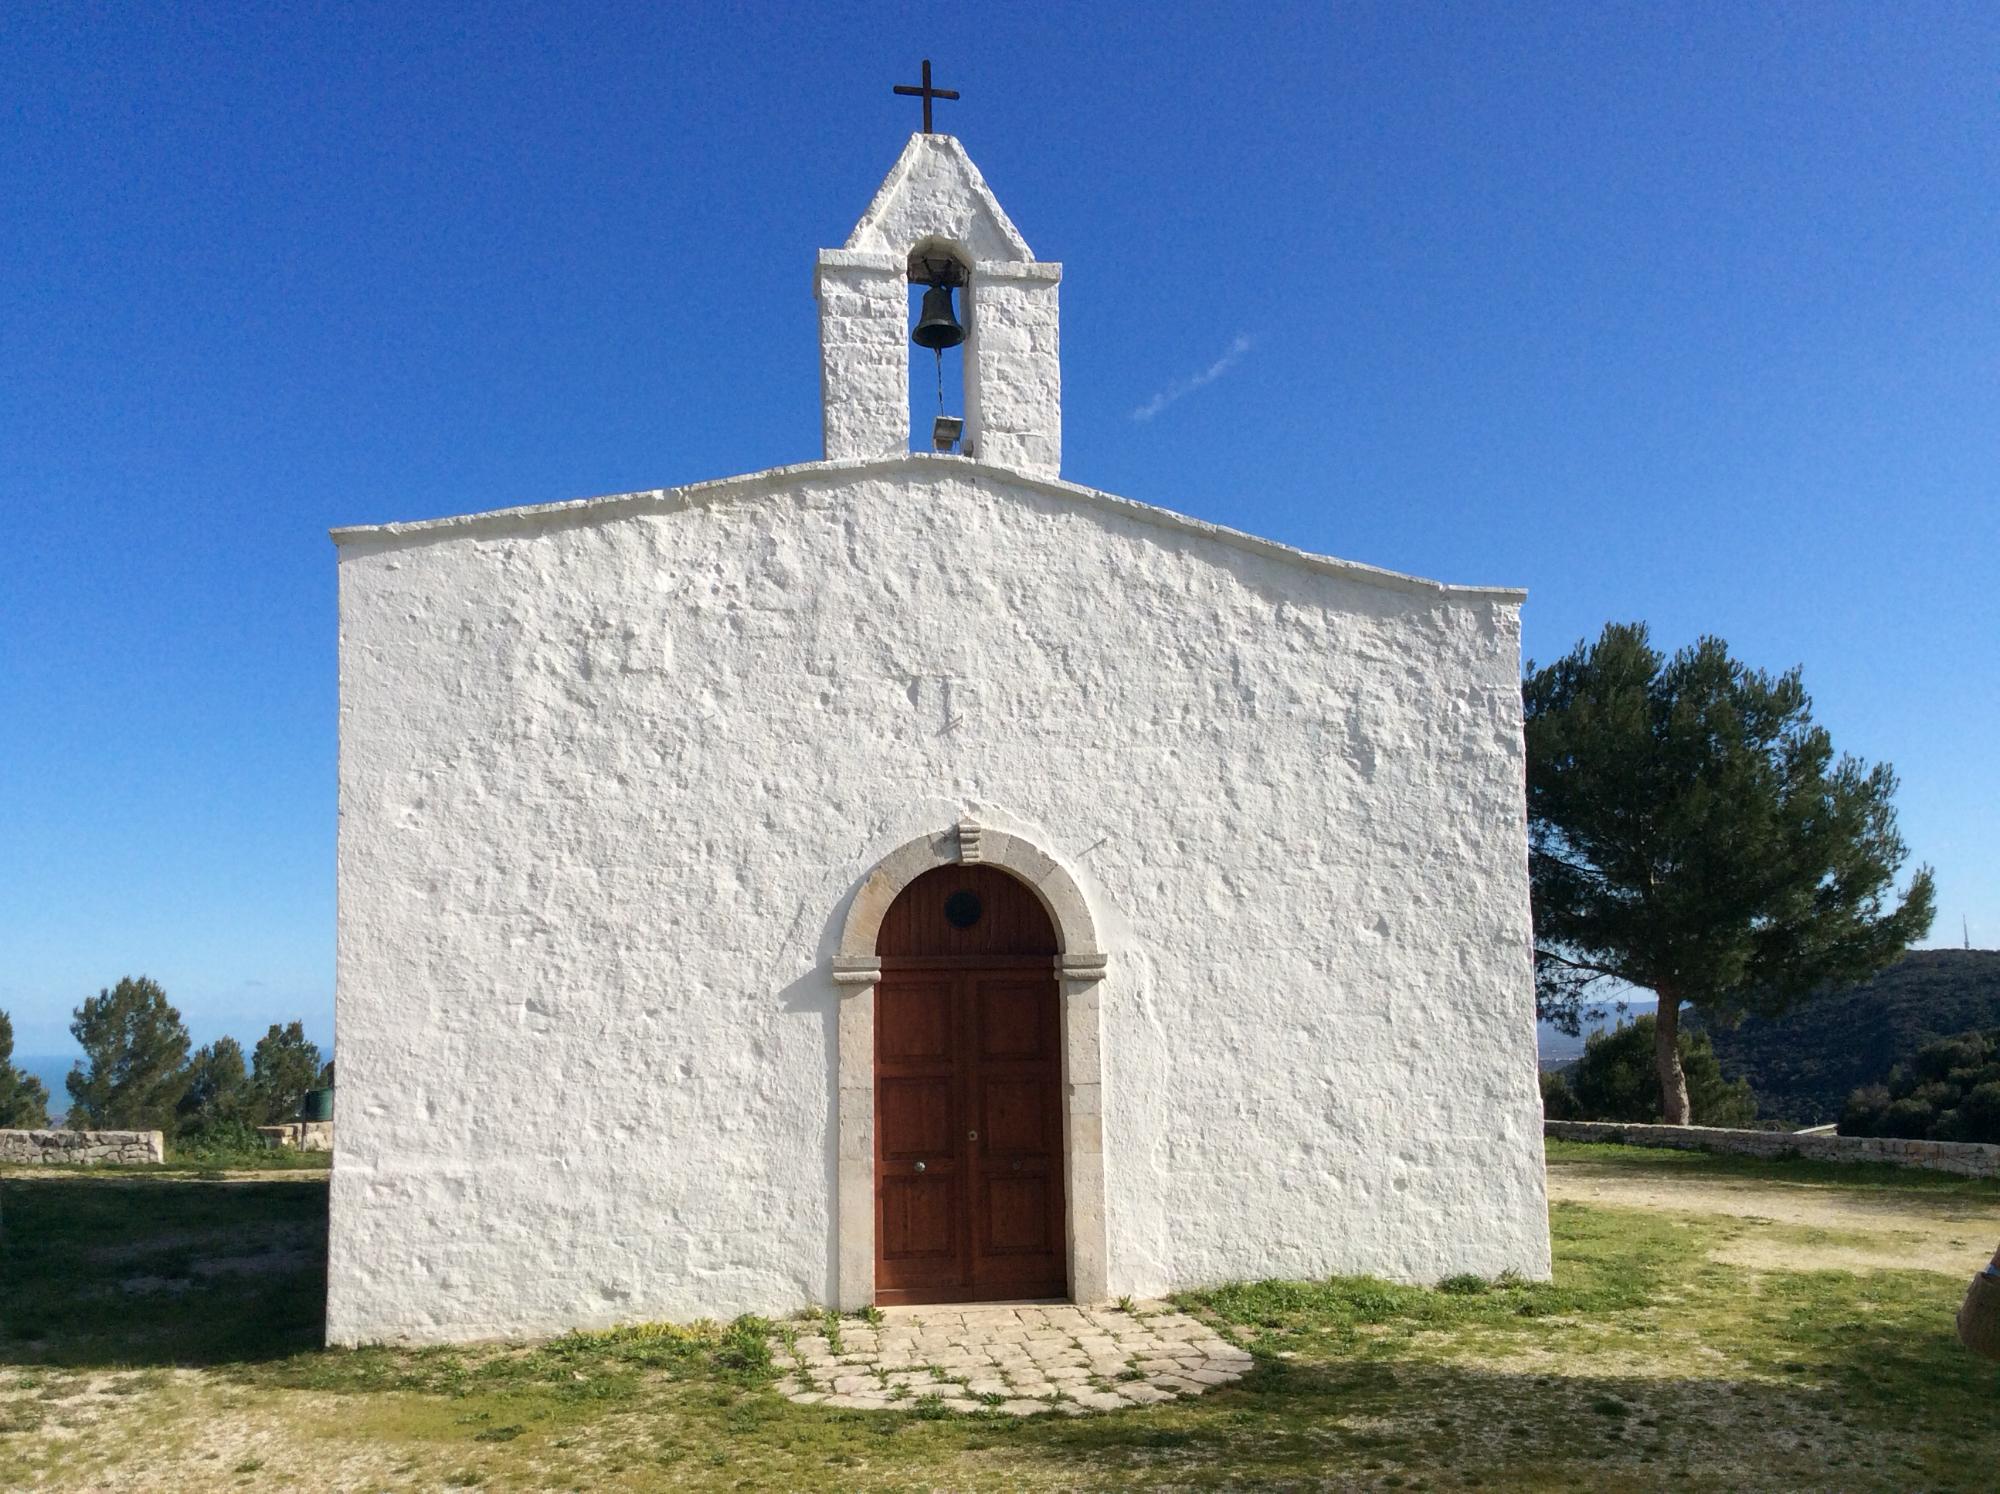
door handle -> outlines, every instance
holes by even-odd
[[[968,1140],[975,1142],[978,1140],[978,1131],[974,1129],[968,1131]]]
[[[926,1162],[919,1160],[914,1165],[914,1171],[918,1173],[922,1173],[926,1171]]]

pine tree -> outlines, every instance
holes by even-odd
[[[186,1087],[176,1106],[178,1133],[184,1137],[196,1136],[220,1127],[248,1124],[256,1104],[241,1045],[235,1039],[225,1036],[197,1051],[188,1067]]]
[[[259,1040],[254,1049],[252,1087],[261,1124],[277,1124],[297,1119],[306,1090],[314,1088],[323,1068],[319,1048],[306,1039],[301,1022],[295,1021],[285,1026],[273,1023],[265,1037]]]
[[[85,1053],[88,1067],[79,1063],[65,1080],[71,1103],[67,1124],[73,1129],[173,1129],[175,1106],[185,1087],[189,1037],[179,1015],[157,983],[145,977],[127,978],[77,1007],[70,1029]]]
[[[1892,883],[1908,852],[1896,829],[1891,769],[1834,755],[1827,732],[1814,724],[1798,670],[1776,677],[1738,663],[1719,639],[1705,638],[1668,659],[1652,648],[1644,625],[1614,625],[1547,669],[1530,668],[1524,683],[1532,888],[1539,1011],[1544,1018],[1575,1033],[1598,981],[1641,988],[1656,995],[1655,1062],[1664,1119],[1686,1125],[1690,1107],[1678,1038],[1682,1004],[1694,1006],[1710,1027],[1726,1027],[1745,1013],[1774,1016],[1820,992],[1856,983],[1880,971],[1930,928],[1934,909],[1931,873],[1919,868],[1898,903]]]
[[[48,1126],[47,1091],[40,1080],[12,1065],[14,1041],[10,1017],[6,1012],[0,1010],[0,1129],[43,1129]]]

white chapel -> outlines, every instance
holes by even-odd
[[[1366,1272],[1408,1281],[1550,1271],[1530,964],[1517,590],[1440,584],[1289,547],[1063,479],[1057,264],[1036,259],[956,138],[914,135],[844,246],[817,256],[825,460],[661,491],[339,531],[338,1152],[332,1179],[328,1341],[447,1341],[832,1305],[1145,1296],[1236,1279]],[[962,357],[962,415],[911,430],[911,324],[921,342]]]

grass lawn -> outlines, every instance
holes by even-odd
[[[2000,1185],[1921,1173],[1551,1143],[1555,1282],[1410,1289],[1364,1279],[1236,1285],[1178,1299],[1254,1352],[1257,1366],[1240,1385],[1150,1409],[1068,1419],[830,1411],[790,1404],[772,1391],[763,1324],[648,1329],[470,1349],[320,1351],[325,1183],[310,1172],[217,1180],[148,1170],[0,1177],[0,1486],[150,1489],[1144,1488],[1257,1486],[1430,1489],[1993,1489],[2000,1480],[2000,1371],[1957,1346],[1951,1320],[1968,1279],[2000,1238]],[[1939,1269],[1824,1264],[1916,1258]]]

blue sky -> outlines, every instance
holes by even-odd
[[[331,1038],[335,720],[334,524],[409,518],[679,483],[818,456],[813,251],[840,243],[918,119],[890,90],[928,54],[964,101],[938,105],[1039,255],[1064,262],[1065,474],[1079,481],[1336,555],[1461,582],[1528,585],[1527,651],[1546,660],[1611,619],[1645,619],[1667,645],[1712,631],[1759,665],[1799,665],[1838,746],[1897,766],[1906,837],[1939,874],[1939,943],[2000,944],[1994,743],[2000,736],[2000,9],[1987,5],[1031,6],[742,8],[651,4],[578,7],[15,7],[0,49],[0,600],[0,994],[24,1054],[66,1050],[69,1009],[126,972],[160,978],[201,1041],[298,1017]]]

